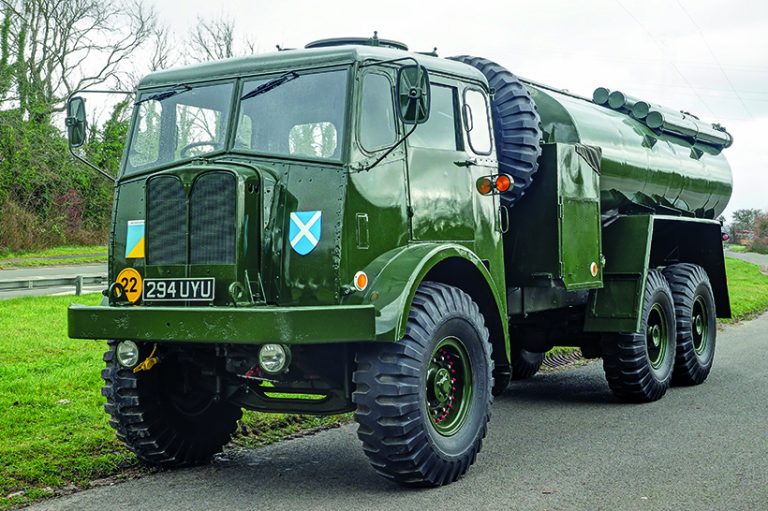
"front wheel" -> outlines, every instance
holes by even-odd
[[[416,292],[408,319],[405,337],[400,342],[366,346],[356,355],[357,367],[353,377],[356,388],[352,397],[357,406],[355,418],[359,425],[358,436],[373,467],[380,474],[401,484],[417,486],[438,486],[455,481],[464,474],[475,460],[486,433],[492,400],[493,368],[489,335],[478,307],[467,294],[452,286],[425,281]]]
[[[181,360],[177,353],[164,353],[160,355],[160,362],[150,370],[137,373],[120,365],[116,359],[115,352],[118,342],[110,341],[108,350],[103,357],[107,367],[101,372],[105,384],[101,390],[106,399],[105,409],[110,416],[110,424],[116,431],[117,436],[137,457],[141,462],[148,465],[169,467],[197,465],[207,463],[231,439],[242,413],[240,408],[218,400],[216,396],[197,385],[201,376],[199,368]],[[140,344],[140,349],[146,358],[149,351],[149,346]]]
[[[641,331],[636,333],[608,335],[603,341],[603,364],[607,381],[614,394],[622,400],[634,402],[647,402],[660,399],[669,388],[674,366],[676,343],[676,327],[674,303],[670,287],[660,270],[650,270],[646,282],[641,321]]]

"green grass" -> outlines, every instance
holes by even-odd
[[[81,264],[103,262],[107,262],[107,247],[103,245],[87,245],[83,246],[64,246],[35,251],[15,252],[0,252],[0,268],[6,269],[10,268],[72,264]]]
[[[0,301],[0,511],[52,494],[50,489],[72,484],[85,487],[89,481],[139,468],[134,456],[116,440],[103,409],[104,398],[100,395],[102,358],[105,342],[67,339],[65,308],[72,302],[97,305],[102,295],[91,294],[78,297],[32,297]],[[296,433],[349,421],[350,416],[316,417],[246,412],[236,442],[245,446],[257,446],[277,441]],[[6,495],[24,490],[26,495],[7,499]]]
[[[66,337],[66,306],[72,302],[98,304],[102,296],[93,294],[80,297],[48,297],[12,299],[0,302],[0,510],[51,495],[51,489],[70,484],[86,486],[90,480],[141,469],[133,456],[115,438],[102,407],[100,371],[105,342],[71,340]],[[350,414],[328,417],[316,417],[245,412],[235,444],[248,447],[261,446],[296,434],[351,421]],[[727,257],[726,261],[734,320],[746,319],[768,308],[768,276],[762,274],[756,265]],[[6,495],[23,490],[25,495],[7,499]]]
[[[746,246],[735,244],[728,244],[726,248],[731,251],[734,252],[746,252],[747,250]]]
[[[733,318],[723,322],[731,322],[749,318],[768,309],[768,276],[762,273],[758,265],[732,258],[725,258],[728,280],[728,284]]]

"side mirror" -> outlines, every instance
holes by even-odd
[[[86,118],[85,101],[82,97],[76,96],[70,98],[67,104],[67,116],[65,122],[68,132],[68,138],[70,147],[75,148],[80,147],[85,143],[87,128]]]
[[[429,117],[431,103],[430,84],[427,70],[423,66],[417,65],[401,67],[398,72],[397,89],[397,94],[399,105],[398,113],[400,118],[404,124],[421,124],[426,122]]]

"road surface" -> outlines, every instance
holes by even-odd
[[[0,280],[18,280],[50,278],[66,278],[80,275],[87,276],[93,276],[107,273],[106,262],[97,264],[77,265],[66,265],[46,267],[28,267],[16,269],[0,270]],[[0,299],[24,296],[36,296],[60,294],[74,294],[74,286],[57,288],[29,289],[10,291],[0,291]],[[106,285],[84,286],[82,292],[100,292]]]
[[[725,252],[725,256],[739,259],[761,266],[764,272],[768,272],[768,254],[761,254],[753,252],[737,252],[726,250]]]
[[[768,314],[756,320],[729,327],[720,332],[715,367],[708,381],[699,387],[673,388],[661,401],[641,406],[618,403],[607,389],[599,363],[539,375],[530,380],[513,384],[495,403],[489,435],[475,465],[461,481],[439,489],[419,490],[401,488],[373,474],[357,442],[354,424],[255,450],[228,451],[225,458],[205,467],[165,472],[108,487],[101,487],[35,505],[33,510],[125,510],[138,511],[282,509],[287,510],[427,509],[574,510],[755,510],[768,508],[768,376],[765,353],[768,342]]]

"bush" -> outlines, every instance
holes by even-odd
[[[753,238],[751,246],[751,251],[768,254],[768,213],[756,215],[753,228]]]
[[[64,135],[53,125],[25,119],[16,110],[0,111],[0,252],[45,248],[65,244],[104,244],[107,238],[112,198],[112,184],[71,158]],[[101,159],[107,168],[116,169],[122,147],[117,148],[112,140],[111,151]],[[94,135],[95,141],[103,145],[104,131],[99,129]]]

